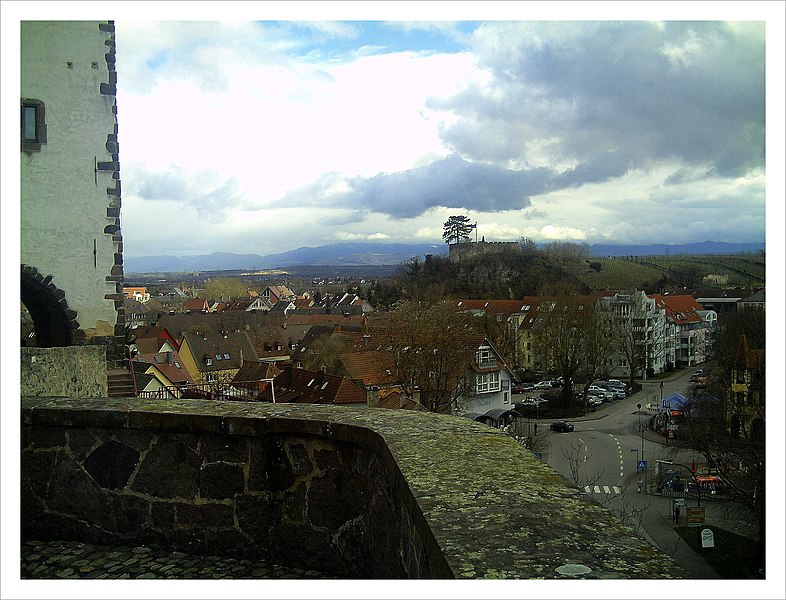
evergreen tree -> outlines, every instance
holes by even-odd
[[[463,214],[458,216],[450,216],[443,226],[443,239],[447,244],[468,241],[471,230],[475,228],[475,225],[471,223],[468,217]]]

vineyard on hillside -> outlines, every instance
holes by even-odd
[[[581,275],[580,279],[593,290],[616,289],[653,289],[665,276],[669,287],[682,287],[759,288],[765,286],[765,255],[751,254],[739,255],[708,255],[646,256],[600,258],[593,258],[588,261],[590,268]]]

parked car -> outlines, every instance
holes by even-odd
[[[550,424],[550,429],[553,431],[562,432],[564,433],[574,431],[575,427],[573,424],[566,421],[558,421]]]
[[[590,396],[587,401],[588,405],[594,406],[598,406],[602,404],[604,402],[603,401],[600,397],[596,396]]]
[[[535,389],[533,384],[529,383],[514,383],[511,387],[511,391],[513,394],[517,394],[529,392],[533,391]]]
[[[623,382],[620,380],[615,379],[611,379],[607,381],[607,384],[615,387],[619,387],[623,389],[623,390],[627,388],[627,384]]]
[[[615,389],[617,390],[612,390],[613,398],[613,399],[617,400],[618,399],[624,399],[626,396],[626,392],[620,389]]]
[[[541,381],[537,383],[536,383],[534,387],[536,389],[551,389],[552,385],[552,381]]]

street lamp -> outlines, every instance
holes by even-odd
[[[642,407],[641,403],[637,403],[638,425],[638,431],[641,438],[642,459],[644,459],[644,438],[641,425],[641,407]]]

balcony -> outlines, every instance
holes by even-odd
[[[490,369],[497,368],[499,362],[493,357],[489,358],[485,358],[477,360],[477,365],[479,369]]]

